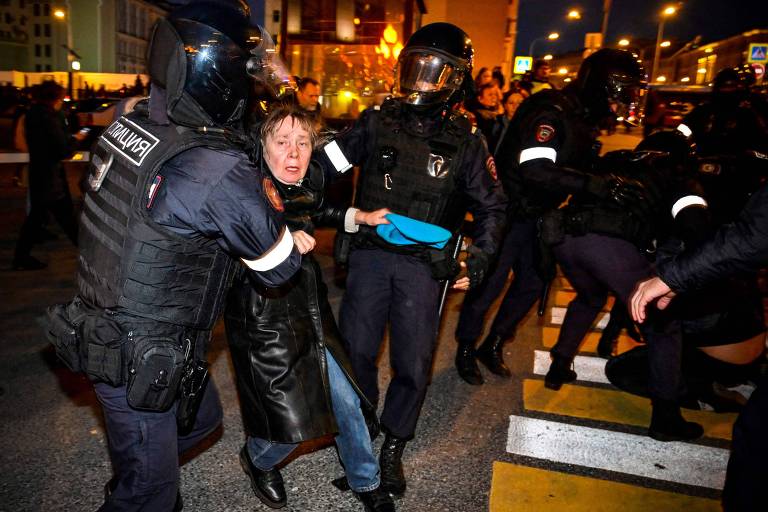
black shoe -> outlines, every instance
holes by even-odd
[[[245,446],[240,450],[240,462],[243,469],[249,477],[253,491],[260,500],[266,505],[271,508],[276,509],[284,507],[287,502],[287,498],[282,477],[278,469],[274,468],[268,471],[263,471],[254,466]]]
[[[381,486],[371,491],[363,492],[355,492],[356,497],[364,504],[366,512],[395,512],[396,508],[393,500],[389,493],[383,490]]]
[[[379,461],[381,473],[381,482],[380,489],[396,496],[402,496],[406,489],[406,482],[402,465],[402,455],[407,441],[387,433],[381,449]]]
[[[545,387],[554,390],[559,390],[563,384],[576,380],[577,376],[576,372],[571,367],[572,362],[554,356],[549,370],[545,377]]]
[[[511,374],[510,370],[505,364],[503,358],[503,347],[505,340],[497,335],[489,335],[476,352],[476,358],[488,368],[494,374],[506,378],[510,378]]]
[[[482,385],[484,381],[476,362],[473,345],[460,342],[458,346],[455,361],[456,368],[460,377],[466,382],[471,385]]]
[[[12,266],[13,270],[39,270],[47,268],[47,264],[42,262],[31,256],[21,257],[23,258],[14,259]]]
[[[696,439],[702,436],[704,431],[700,424],[686,421],[681,415],[679,405],[671,401],[654,399],[652,402],[652,416],[651,423],[648,430],[648,435],[655,440],[666,442],[671,441],[684,441]]]
[[[118,482],[117,477],[114,477],[105,484],[104,489],[104,498],[106,502],[116,487]],[[183,509],[183,501],[180,492],[177,491],[176,501],[172,510],[172,512],[181,512]]]
[[[598,356],[606,359],[610,359],[613,355],[617,344],[617,339],[604,331],[599,340],[596,351]]]

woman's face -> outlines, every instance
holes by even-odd
[[[507,117],[510,118],[512,117],[517,109],[524,99],[523,95],[516,93],[512,93],[514,94],[510,94],[503,106]]]
[[[490,83],[492,79],[492,74],[491,70],[484,70],[480,76],[479,83],[478,85],[483,85],[487,83]]]
[[[278,123],[273,131],[267,135],[264,145],[264,156],[267,164],[274,177],[282,183],[292,185],[300,181],[306,174],[311,157],[312,151],[311,137],[309,132],[295,120],[292,116],[288,116]]]

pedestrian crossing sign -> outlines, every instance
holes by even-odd
[[[523,74],[532,68],[532,64],[533,58],[529,56],[516,56],[514,60],[514,65],[513,74]]]
[[[768,62],[768,43],[753,43],[749,45],[748,55],[748,59],[747,59],[749,63],[764,63]]]

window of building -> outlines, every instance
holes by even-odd
[[[46,64],[45,67],[45,71],[52,71],[52,68],[50,64]]]
[[[26,0],[19,0],[19,8],[25,8],[26,4]]]
[[[46,57],[51,57],[51,46],[50,44],[46,44],[44,47],[45,58]]]
[[[36,57],[40,57],[41,55],[41,46],[38,44],[36,44],[35,47],[35,55]]]
[[[43,29],[44,27],[44,36],[46,37],[50,37],[51,35],[51,28],[50,24],[44,24]]]
[[[40,16],[40,5],[36,3],[34,4],[33,5],[33,15],[36,16]]]
[[[48,16],[50,16],[50,5],[46,3],[43,8],[43,15],[47,17]]]
[[[14,22],[13,17],[10,13],[5,13],[4,18],[6,24],[10,24]]]
[[[42,71],[41,65],[40,64],[36,64],[35,67],[35,71],[38,72]]]
[[[35,24],[34,27],[34,33],[35,37],[39,37],[41,32],[40,31],[40,26],[39,24]]]

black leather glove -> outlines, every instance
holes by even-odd
[[[469,287],[471,289],[481,284],[483,281],[488,271],[490,256],[480,249],[474,246],[469,246],[467,250],[468,256],[466,263],[467,276],[470,280]]]
[[[444,250],[442,251],[431,251],[429,260],[431,273],[432,277],[438,281],[449,280],[453,280],[459,273],[461,269],[459,263],[449,254]]]
[[[587,182],[585,190],[597,198],[613,202],[619,206],[623,207],[636,214],[644,217],[653,213],[654,205],[650,200],[644,185],[640,182],[636,180],[615,175],[610,174],[605,176],[590,176]]]

